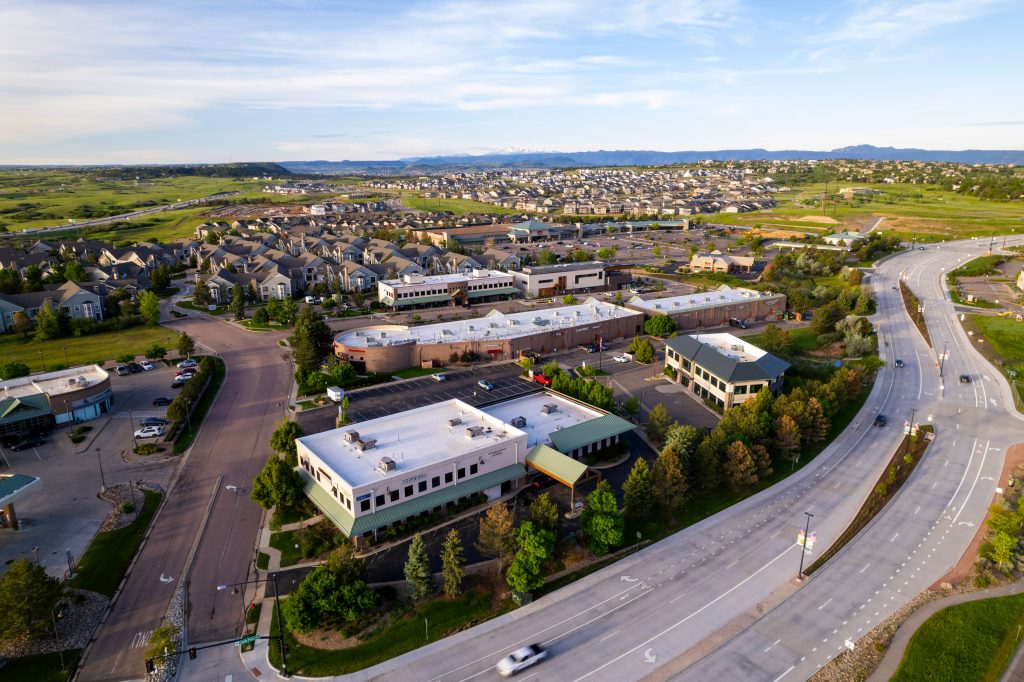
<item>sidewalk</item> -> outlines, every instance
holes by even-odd
[[[925,621],[940,610],[949,606],[979,600],[1024,593],[1024,579],[1017,582],[997,588],[974,591],[932,601],[917,610],[901,624],[894,637],[885,656],[873,674],[868,678],[868,682],[886,682],[892,678],[901,661],[912,636]],[[1012,679],[1024,679],[1024,668],[1019,651],[1003,680],[1010,679],[1011,672],[1022,676]]]

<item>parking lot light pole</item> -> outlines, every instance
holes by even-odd
[[[804,538],[803,546],[801,546],[800,559],[800,564],[797,577],[798,582],[803,580],[803,570],[804,558],[809,535],[809,526],[810,520],[814,515],[809,512],[805,511],[806,519]]]
[[[947,351],[948,341],[944,342],[943,350],[942,354],[940,358],[940,374],[939,372],[940,380],[943,376],[944,363],[946,356]]]
[[[66,671],[67,670],[63,656],[63,648],[60,641],[57,626],[57,619],[58,615],[57,612],[59,608],[59,603],[50,611],[54,629],[54,633],[61,664],[61,672]]]
[[[102,464],[100,453],[101,453],[101,448],[96,446],[95,451],[97,455],[97,460],[100,474],[101,478],[101,493],[106,492],[105,479]]]

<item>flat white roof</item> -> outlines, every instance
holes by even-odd
[[[627,301],[629,305],[656,314],[670,314],[683,311],[702,309],[777,296],[777,294],[744,288],[733,288],[723,284],[717,291],[646,300],[636,296]]]
[[[338,342],[350,346],[377,346],[396,345],[413,341],[423,344],[450,343],[465,341],[483,341],[516,338],[546,331],[589,325],[606,320],[635,316],[638,312],[588,297],[583,304],[507,314],[494,310],[480,318],[409,327],[402,325],[389,325],[348,330],[335,337]]]
[[[316,434],[297,439],[353,488],[387,480],[407,478],[414,471],[474,452],[486,446],[504,442],[524,435],[523,431],[504,424],[501,420],[459,400],[454,399]],[[376,440],[375,448],[361,452],[344,440],[345,432],[356,431],[361,441]],[[396,468],[385,475],[378,470],[378,462],[385,456],[394,460]],[[470,438],[466,435],[467,428],[481,425],[485,430],[482,435]],[[461,424],[449,427],[450,419],[461,419]]]
[[[477,270],[466,273],[438,274],[439,275],[424,275],[420,277],[414,277],[412,281],[407,282],[403,279],[398,279],[380,280],[380,283],[394,287],[409,286],[423,284],[444,284],[458,282],[480,280],[499,277],[504,278],[509,278],[512,276],[503,272],[492,270]]]
[[[54,396],[69,392],[77,391],[100,382],[109,377],[108,373],[97,365],[86,365],[53,372],[36,374],[25,377],[0,381],[0,397],[21,397],[42,392],[50,396]]]
[[[525,417],[526,425],[517,428],[527,433],[529,447],[539,444],[550,444],[549,433],[601,417],[603,413],[583,406],[570,400],[544,392],[527,395],[511,400],[484,407],[483,411],[506,423],[517,417]],[[548,413],[543,412],[545,405],[556,405],[555,411]]]
[[[711,333],[707,334],[689,334],[702,344],[712,348],[720,354],[742,362],[753,362],[767,354],[768,352],[729,333]]]

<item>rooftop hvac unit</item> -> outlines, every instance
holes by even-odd
[[[659,304],[655,304],[654,307],[655,309],[659,310],[661,309],[661,305]]]
[[[359,451],[364,451],[374,449],[376,445],[376,439],[368,439],[368,440],[356,442],[355,445],[355,449]]]
[[[575,311],[575,316],[578,317],[582,317],[582,311],[578,310]]]
[[[466,436],[471,439],[483,434],[484,430],[484,426],[471,426],[465,430]]]
[[[350,430],[343,433],[343,438],[344,442],[351,444],[352,443],[356,443],[360,441],[359,433],[354,430]]]
[[[734,344],[732,345],[731,346],[731,350],[734,351],[738,351],[742,352],[743,350],[743,345]]]
[[[527,423],[525,417],[519,416],[514,418],[510,421],[510,425],[516,428],[521,428],[525,427]]]
[[[462,422],[461,418],[453,418],[448,420],[448,423],[449,427],[454,427],[462,424]]]
[[[377,465],[378,471],[383,474],[396,470],[396,464],[392,458],[385,456],[380,459]]]
[[[544,404],[541,410],[541,414],[552,414],[558,411],[558,404]]]

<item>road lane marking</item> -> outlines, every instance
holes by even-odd
[[[894,542],[897,537],[899,536],[899,532],[896,532],[892,538],[891,537],[890,542]]]
[[[598,641],[603,642],[611,638],[620,632],[617,630],[611,633]]]
[[[830,598],[822,604],[816,609],[820,611],[832,601],[832,598]]]
[[[869,561],[859,572],[860,574],[864,573],[871,564]]]
[[[794,669],[795,669],[795,665],[792,665],[785,671],[773,680],[773,682],[777,682],[783,678],[790,672]]]
[[[956,515],[952,520],[951,525],[956,523],[972,494],[979,479],[986,459],[990,441],[986,441],[986,443],[975,479],[967,493],[964,502],[961,506]]]
[[[959,484],[947,504],[947,508],[950,507],[963,484],[972,462],[977,444],[977,438],[975,438],[971,450],[971,454]],[[933,484],[933,490],[934,488],[936,484]]]

